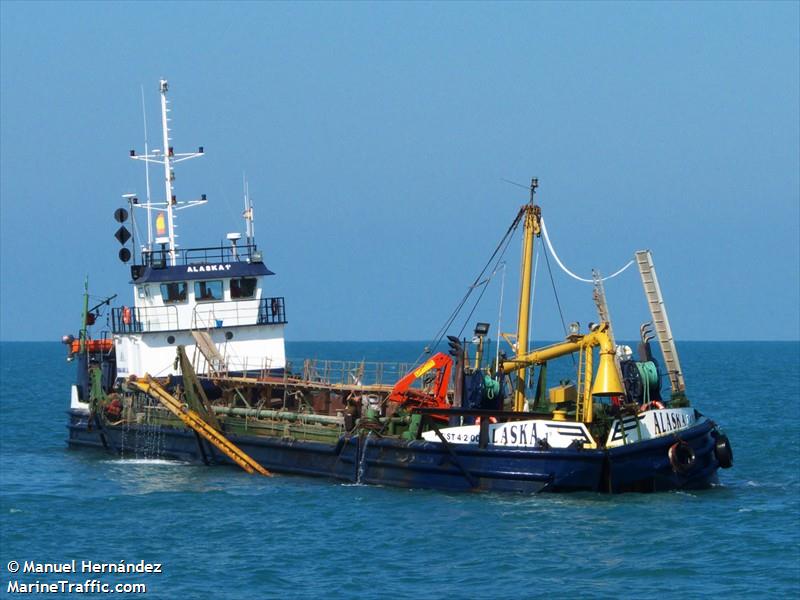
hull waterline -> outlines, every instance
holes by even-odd
[[[675,470],[669,461],[669,448],[677,439],[670,436],[606,450],[485,448],[469,445],[448,446],[435,442],[378,437],[374,434],[343,436],[334,444],[283,438],[230,434],[229,439],[269,470],[278,473],[323,477],[343,482],[452,491],[487,491],[527,493],[584,491],[593,492],[659,491],[704,488],[716,483],[719,465],[714,452],[714,423],[705,421],[680,432],[680,439],[689,444],[695,452],[696,459],[692,468],[683,473]],[[105,449],[115,456],[140,456],[157,448],[157,457],[208,465],[231,465],[229,459],[193,432],[184,428],[155,425],[106,426],[98,428],[84,411],[70,410],[69,415],[69,446]]]

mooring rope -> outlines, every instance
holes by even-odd
[[[560,259],[555,251],[548,234],[545,223],[543,218],[540,220],[542,233],[548,248],[559,266],[566,274],[579,281],[589,283],[593,283],[595,282],[591,279],[584,278],[577,275],[568,269]],[[632,259],[621,268],[609,276],[601,278],[601,281],[605,281],[614,278],[622,273],[634,263],[634,259]]]

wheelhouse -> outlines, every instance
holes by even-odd
[[[286,323],[285,303],[283,297],[266,295],[266,279],[273,274],[264,264],[260,252],[254,246],[203,248],[177,250],[176,265],[168,265],[165,252],[143,253],[141,263],[131,266],[131,283],[135,286],[134,307],[119,307],[112,310],[112,329],[114,333],[138,333],[173,330],[188,330]]]

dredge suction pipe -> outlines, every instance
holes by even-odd
[[[160,402],[171,412],[175,415],[188,427],[196,432],[216,447],[249,474],[256,472],[264,476],[273,476],[270,472],[263,467],[221,433],[206,422],[198,413],[179,401],[148,375],[140,379],[131,377],[127,380],[127,384],[147,394]]]

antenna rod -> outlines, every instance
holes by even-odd
[[[506,264],[504,260],[502,263],[502,274],[500,296],[498,313],[497,336],[496,348],[495,367],[495,373],[498,373],[499,369],[499,360],[502,320],[502,313],[504,293],[506,269]]]
[[[246,237],[246,245],[250,246],[249,224],[248,201],[248,189],[247,184],[246,175],[243,171],[243,182],[244,204],[244,211],[242,216],[244,217],[246,229],[245,235]]]
[[[129,208],[132,228],[131,235],[132,239],[131,242],[133,250],[133,257],[134,265],[136,262],[136,256],[137,227],[135,215],[134,210],[134,204],[133,202],[135,198],[134,196],[128,198]]]
[[[147,159],[145,162],[146,177],[147,211],[147,223],[148,245],[148,249],[151,253],[153,246],[152,225],[152,217],[151,196],[149,176],[149,162]],[[149,156],[148,134],[145,105],[144,88],[143,83],[141,86],[141,92],[143,116],[144,134],[144,143],[145,155]]]
[[[254,218],[252,206],[249,195],[249,184],[246,179],[246,175],[243,173],[244,205],[245,209],[243,215],[246,226],[246,242],[248,246],[252,246],[254,243],[254,228],[253,224]]]
[[[250,245],[255,245],[254,236],[254,211],[252,201],[249,195],[249,181],[247,184],[248,217]]]
[[[163,147],[162,149],[164,161],[165,175],[165,187],[167,211],[167,219],[170,265],[175,267],[176,261],[174,232],[172,192],[173,190],[172,181],[172,159],[169,144],[167,110],[167,101],[166,94],[168,90],[168,83],[166,79],[160,79],[161,106],[163,139]]]

